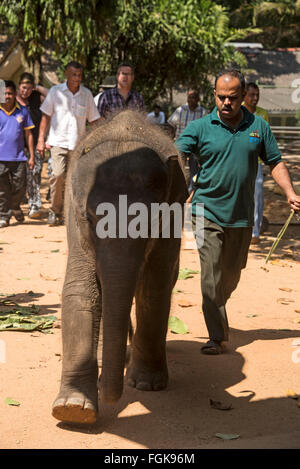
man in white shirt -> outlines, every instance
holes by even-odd
[[[49,131],[47,142],[51,147],[52,173],[50,181],[50,185],[51,201],[48,222],[51,227],[62,223],[63,202],[63,198],[68,157],[69,151],[73,150],[78,141],[86,133],[86,122],[94,123],[98,121],[100,117],[91,92],[81,84],[83,71],[82,65],[77,62],[70,62],[67,66],[65,72],[66,82],[52,87],[40,108],[43,114],[41,120],[38,140],[36,149],[43,157],[45,149],[45,141],[48,129]]]
[[[100,91],[94,98],[95,105],[98,106],[99,99],[103,92],[104,91]]]
[[[165,123],[165,115],[163,111],[161,111],[161,107],[157,104],[156,104],[153,109],[154,109],[153,111],[147,114],[147,120],[155,124],[161,125]]]

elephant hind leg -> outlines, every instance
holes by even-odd
[[[143,391],[158,391],[162,390],[166,388],[168,383],[168,372],[166,367],[162,367],[162,369],[152,369],[146,364],[144,360],[138,358],[135,349],[135,357],[131,361],[128,368],[126,376],[127,380],[127,385]]]
[[[180,241],[176,239],[170,240],[162,239],[157,241],[155,248],[149,257],[139,280],[136,293],[136,313],[137,325],[133,339],[131,356],[126,376],[128,385],[144,391],[158,391],[166,388],[168,383],[168,373],[166,355],[166,338],[172,290],[177,278],[178,270],[178,260]]]

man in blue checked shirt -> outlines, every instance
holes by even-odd
[[[133,89],[132,86],[134,79],[134,69],[132,65],[126,62],[119,65],[116,76],[117,84],[114,88],[104,91],[101,95],[98,102],[98,110],[101,117],[106,118],[109,113],[128,108],[143,111],[144,109],[144,103],[142,95]]]

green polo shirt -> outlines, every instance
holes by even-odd
[[[237,129],[233,130],[219,119],[216,108],[208,115],[189,124],[181,134],[175,143],[180,152],[187,154],[195,154],[201,166],[195,184],[195,190],[192,202],[192,213],[196,215],[196,203],[204,203],[204,216],[210,220],[222,226],[233,227],[246,227],[253,226],[254,202],[254,191],[259,155],[265,164],[269,165],[276,164],[281,161],[281,155],[269,125],[264,119],[249,112],[243,105],[244,117]]]

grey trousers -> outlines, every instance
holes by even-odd
[[[11,210],[20,210],[20,204],[23,200],[26,192],[26,170],[27,162],[10,162],[0,161],[0,218],[9,221],[12,214]]]
[[[252,227],[239,228],[223,227],[205,218],[204,219],[204,241],[203,246],[199,248],[199,252],[201,268],[201,287],[203,300],[202,305],[204,316],[210,339],[218,341],[228,341],[228,322],[226,310],[226,303],[232,293],[236,288],[240,279],[242,269],[246,267],[249,247],[252,235]],[[192,222],[195,224],[195,217]]]

